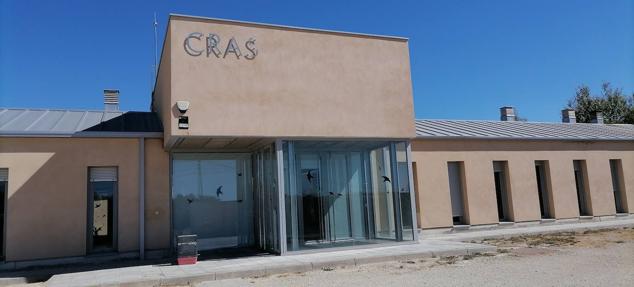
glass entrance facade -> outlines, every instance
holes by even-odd
[[[250,247],[281,254],[286,252],[334,247],[342,247],[401,241],[410,241],[415,239],[408,154],[407,142],[311,141],[278,141],[255,152],[238,154],[208,153],[173,153],[172,174],[172,210],[174,236],[185,234],[197,234],[199,249],[204,250],[232,247]]]
[[[284,155],[286,242],[288,251],[373,244],[382,242],[414,240],[412,212],[406,142],[339,142],[317,141],[289,141],[284,143]]]

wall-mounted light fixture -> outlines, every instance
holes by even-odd
[[[181,129],[188,129],[189,127],[188,118],[189,117],[184,115],[189,109],[190,104],[189,101],[177,101],[176,104],[177,108],[181,114],[178,119],[178,128]]]

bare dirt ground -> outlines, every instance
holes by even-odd
[[[523,236],[505,239],[493,239],[480,242],[497,246],[499,252],[466,256],[415,259],[406,261],[397,261],[349,267],[324,268],[320,271],[275,275],[266,277],[233,279],[201,283],[195,286],[365,286],[544,286],[634,286],[634,228],[563,233],[547,235]]]

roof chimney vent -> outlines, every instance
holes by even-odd
[[[576,116],[575,111],[574,109],[566,108],[568,109],[564,109],[561,111],[562,115],[562,122],[565,123],[576,123]]]
[[[107,111],[118,111],[119,109],[119,90],[109,89],[105,89],[104,92],[104,109]]]
[[[603,112],[595,112],[592,117],[591,122],[597,124],[602,124],[604,123],[604,119],[602,113]]]
[[[516,116],[514,108],[510,106],[505,106],[500,108],[500,117],[501,121],[516,121]]]

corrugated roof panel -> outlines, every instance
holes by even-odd
[[[2,129],[12,121],[16,119],[16,117],[20,116],[25,110],[10,109],[6,109],[1,113],[0,114],[0,129]]]
[[[85,112],[81,111],[66,111],[62,117],[58,122],[52,129],[52,131],[67,132],[76,131],[77,124],[82,118]]]
[[[104,111],[103,113],[103,117],[102,121],[104,122],[110,120],[114,118],[122,115],[124,113],[120,112],[116,112]]]
[[[77,127],[76,130],[84,130],[97,125],[100,124],[103,116],[103,113],[99,112],[94,112],[90,111],[85,114],[83,119],[79,122]]]
[[[3,130],[22,130],[28,127],[30,123],[38,119],[42,113],[38,111],[27,110],[21,113],[20,113],[13,117],[13,119],[8,119],[2,127]]]
[[[64,114],[64,111],[56,110],[42,110],[43,117],[35,121],[26,131],[34,132],[45,131],[47,132],[51,130],[54,125],[59,121]]]
[[[489,121],[445,120],[416,120],[416,129],[417,137],[440,138],[444,137],[455,138],[478,138],[521,139],[538,139],[571,140],[634,140],[634,125],[583,124],[551,123],[521,122]]]
[[[157,116],[151,112],[124,112],[118,111],[114,112],[98,111],[66,110],[26,109],[12,109],[0,108],[0,135],[30,135],[34,136],[45,135],[71,135],[80,132],[111,132],[124,133],[128,132],[153,133],[159,133],[163,132],[161,123]]]

